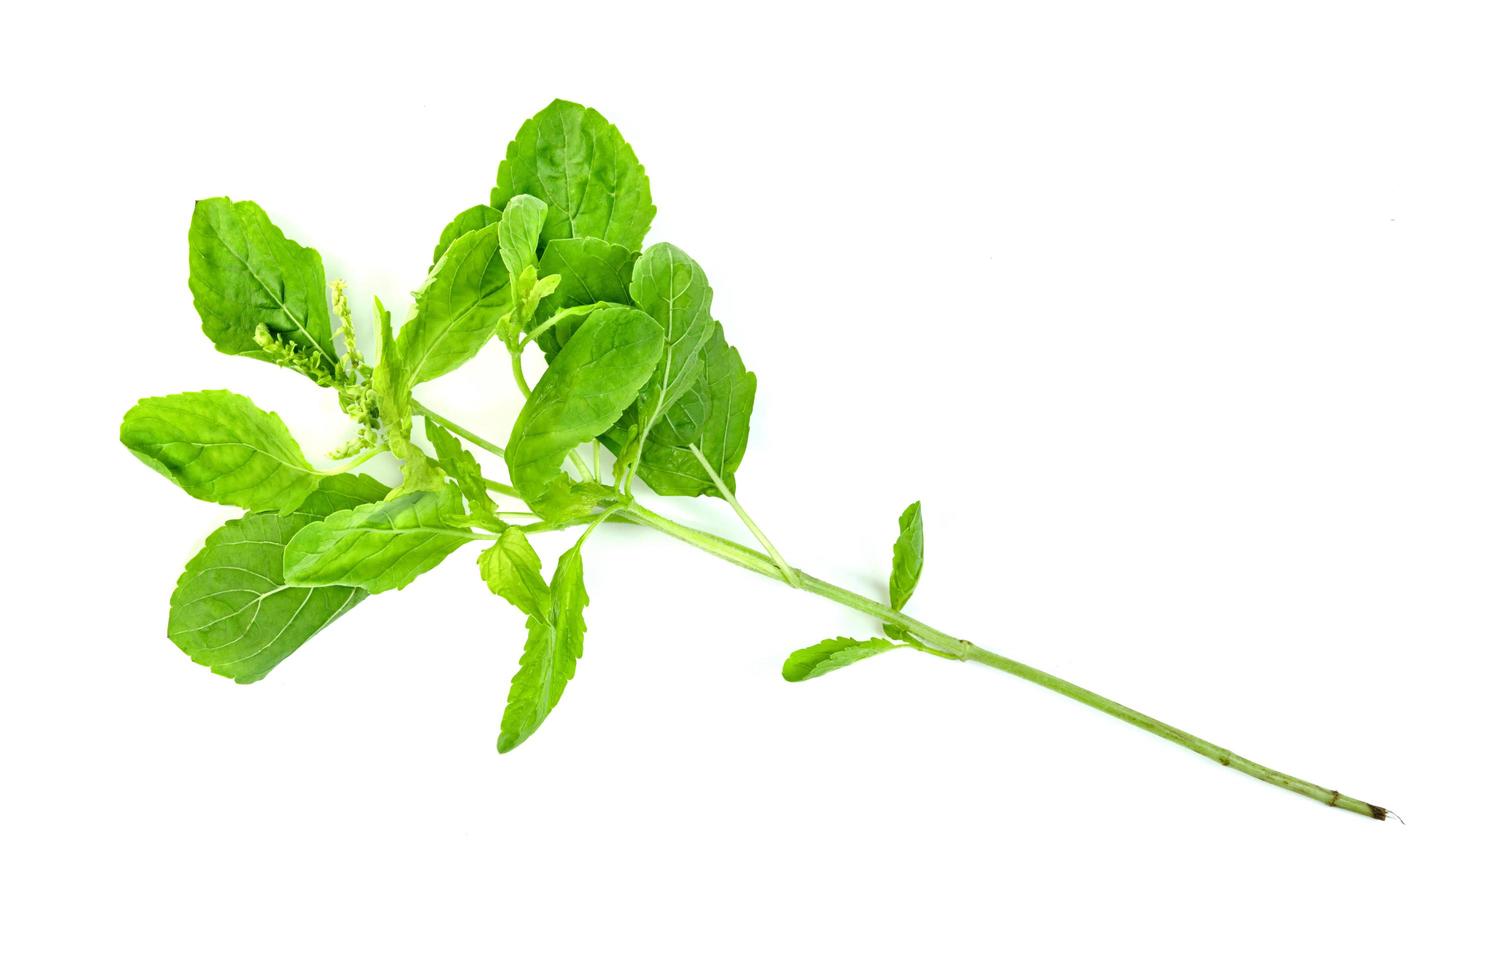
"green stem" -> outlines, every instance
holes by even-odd
[[[580,452],[576,448],[568,452],[568,457],[574,464],[582,479],[587,482],[591,482],[595,479],[594,475],[589,469]]]
[[[536,340],[550,329],[563,320],[573,316],[584,315],[603,308],[618,305],[604,301],[599,301],[594,303],[573,307],[565,307],[549,317],[525,335],[518,346],[523,347]]]
[[[483,478],[486,487],[503,495],[519,500],[524,500],[515,488],[507,484],[487,478]]]
[[[519,347],[510,351],[510,357],[513,376],[524,399],[529,398],[531,394],[531,390],[525,378],[521,360],[521,350]]]
[[[794,569],[797,581],[792,583],[777,553],[772,557],[719,536],[675,522],[631,500],[594,518],[593,525],[609,517],[644,525],[763,576],[789,584],[908,631],[926,645],[927,652],[953,659],[974,661],[1024,679],[1163,738],[1217,762],[1265,782],[1329,805],[1380,820],[1387,818],[1388,810],[1265,766],[1054,675],[949,635],[882,603]],[[428,415],[478,445],[489,448],[486,441],[424,410]],[[486,484],[500,492],[519,497],[512,488],[487,479]],[[523,527],[530,533],[559,528],[540,522]]]
[[[624,508],[624,501],[612,505],[595,517],[579,538],[574,547],[578,550],[601,524]]]
[[[471,443],[504,460],[505,451],[502,447],[483,438],[453,421],[435,412],[415,400],[411,404],[415,414],[422,415]]]
[[[1386,809],[1270,768],[1049,673],[998,654],[935,629],[887,605],[804,573],[799,573],[799,588],[905,629],[943,655],[957,659],[974,661],[1019,677],[1084,704],[1260,780],[1335,807],[1380,820],[1387,816]],[[756,573],[790,584],[781,568],[767,556],[752,549],[668,519],[632,501],[622,512],[626,517]]]
[[[747,513],[704,455],[694,443],[687,447],[699,462],[719,492],[752,534],[774,561],[788,584],[795,588],[802,587],[798,572],[786,562],[779,551]]]
[[[347,473],[355,469],[364,463],[388,451],[386,446],[377,446],[369,449],[345,462],[340,466],[331,470],[323,471],[326,475],[337,475]]]

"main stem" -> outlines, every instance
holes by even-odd
[[[756,573],[828,599],[904,629],[932,653],[954,659],[974,661],[1024,679],[1096,709],[1255,778],[1326,804],[1379,820],[1387,818],[1386,809],[1268,767],[1047,672],[996,653],[936,629],[889,606],[790,567],[776,551],[770,556],[716,535],[675,522],[631,500],[604,513],[599,520],[612,515],[647,526]],[[414,410],[431,418],[475,444],[504,457],[503,449],[415,402]],[[514,488],[487,479],[493,489],[515,496]],[[518,361],[512,359],[518,380],[525,389]]]
[[[800,588],[899,627],[942,654],[957,659],[974,661],[1019,677],[1087,705],[1257,779],[1335,807],[1383,821],[1388,813],[1384,808],[1272,769],[1059,677],[939,631],[887,605],[794,569]],[[619,512],[624,516],[766,577],[792,585],[786,573],[767,555],[723,538],[674,522],[632,501]]]

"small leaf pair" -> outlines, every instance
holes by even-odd
[[[787,681],[797,682],[817,677],[888,650],[908,646],[934,653],[904,629],[892,623],[884,623],[883,628],[887,638],[856,639],[843,637],[825,640],[792,653],[783,665],[782,674]],[[893,559],[889,583],[890,603],[893,611],[901,611],[915,590],[923,570],[924,544],[921,504],[917,501],[904,510],[899,519],[899,533],[893,547]]]
[[[535,732],[552,710],[575,673],[578,659],[582,656],[585,625],[582,614],[589,600],[584,584],[580,542],[560,556],[550,586],[542,577],[540,559],[521,530],[513,527],[503,531],[498,541],[479,555],[479,569],[490,590],[527,615],[527,641],[508,696],[497,745],[499,753],[509,752]]]

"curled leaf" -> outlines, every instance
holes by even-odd
[[[661,353],[661,330],[648,315],[632,308],[608,308],[592,314],[557,356],[539,380],[515,422],[506,452],[506,462],[516,489],[538,514],[553,514],[552,500],[565,495],[574,482],[560,469],[569,451],[609,430],[652,373]]]

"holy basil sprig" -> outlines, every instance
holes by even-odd
[[[865,613],[881,635],[830,638],[790,653],[781,671],[789,682],[810,679],[891,650],[908,649],[990,665],[1066,695],[1247,774],[1337,807],[1382,819],[1384,809],[1270,769],[1071,683],[934,629],[903,612],[924,573],[924,525],[918,501],[903,511],[886,578],[886,603],[827,583],[792,566],[737,500],[737,474],[747,446],[757,382],[713,315],[713,290],[699,261],[672,243],[644,244],[655,210],[646,173],[618,130],[593,109],[557,100],[522,125],[499,166],[489,200],[458,213],[441,232],[411,316],[399,326],[375,297],[374,352],[370,361],[360,353],[344,282],[327,282],[320,254],[287,238],[256,203],[217,198],[197,202],[190,226],[190,286],[205,334],[219,350],[283,366],[334,392],[354,433],[330,464],[309,461],[282,420],[237,393],[208,390],[144,399],[126,413],[119,436],[132,453],[194,497],[244,510],[215,531],[186,567],[171,598],[167,635],[193,660],[243,684],[259,680],[309,639],[371,594],[403,588],[471,542],[482,542],[475,564],[488,589],[526,617],[527,634],[501,719],[497,750],[507,752],[537,732],[575,675],[586,637],[582,546],[607,521],[623,521],[664,533],[742,567]],[[421,405],[415,387],[460,368],[494,339],[507,350],[514,383],[526,400],[503,446]],[[662,495],[715,496],[730,506],[762,551],[672,521],[639,502],[640,487]],[[571,527],[583,529],[546,577],[531,537]],[[403,476],[395,488],[349,471],[382,453],[397,457]],[[525,377],[522,354],[536,342],[548,363],[534,385]],[[489,478],[469,445],[492,455],[506,480]]]

